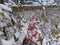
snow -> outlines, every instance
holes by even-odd
[[[11,0],[7,1],[13,5],[11,6],[17,6],[16,3]]]
[[[4,33],[0,31],[0,35],[4,34]]]
[[[42,44],[43,45],[50,45],[49,40],[50,42],[50,38],[46,37],[44,37]]]
[[[1,22],[0,22],[0,27],[8,26],[7,25],[4,21],[3,23]]]
[[[2,13],[3,12],[1,8],[0,9],[0,13]]]
[[[16,38],[19,38],[20,36],[20,32],[16,32],[15,34]]]
[[[57,40],[55,37],[52,38],[52,36],[51,37],[49,37],[49,34],[52,33],[50,32],[52,30],[50,29],[51,28],[50,26],[51,26],[50,24],[45,22],[45,21],[42,20],[42,22],[40,21],[40,19],[37,21],[35,19],[31,19],[31,21],[28,19],[28,20],[24,19],[27,18],[27,17],[22,18],[22,20],[21,19],[19,21],[21,21],[21,22],[17,22],[19,20],[15,17],[15,15],[14,15],[9,12],[12,12],[12,8],[10,6],[18,6],[15,4],[15,2],[12,1],[12,0],[9,0],[9,3],[0,4],[0,20],[2,20],[2,21],[0,21],[0,28],[2,28],[3,29],[3,27],[5,27],[5,30],[8,38],[8,40],[5,40],[6,37],[5,38],[1,38],[1,43],[2,43],[2,45],[22,45],[22,44],[25,38],[28,37],[28,38],[31,38],[32,41],[38,44],[37,45],[40,45],[40,41],[39,41],[39,38],[40,36],[43,37],[43,42],[42,42],[42,45],[50,45],[49,40],[50,42],[53,42],[52,45],[56,45],[57,43],[54,41]],[[43,4],[46,5],[47,3],[53,3],[54,2],[54,0],[52,1],[52,0],[50,0],[50,2],[44,2],[48,0],[44,0]],[[40,5],[38,2],[35,2],[33,3],[33,6],[37,6]],[[29,27],[30,27],[30,25],[35,25],[33,26],[34,29],[33,29],[33,31],[30,30],[30,29],[28,30]],[[0,31],[0,35],[2,37],[4,36],[4,34],[3,31]],[[12,25],[11,18],[13,19],[13,20],[16,24],[15,25]],[[15,42],[15,40],[14,40],[14,35],[16,36],[16,38],[18,38],[18,41]],[[17,25],[17,24],[21,24],[22,26],[21,26],[22,27],[22,30],[20,30],[20,25]],[[31,14],[35,16],[36,14],[34,13],[35,11],[34,12],[33,11],[31,11],[33,14]],[[58,45],[60,44],[60,38],[58,38],[58,40],[59,42],[58,42]],[[11,25],[7,27],[7,24],[9,24],[11,22]],[[29,13],[29,14],[26,14],[26,15],[29,15],[30,14],[28,10],[27,13]],[[58,24],[58,27],[60,29],[60,24]],[[37,34],[34,37],[33,34]],[[4,16],[2,15],[3,12]],[[51,40],[50,38],[52,38],[52,41]],[[32,6],[32,5],[29,5],[29,6]],[[45,7],[42,8],[45,9]],[[60,36],[60,34],[57,35]],[[12,15],[11,17],[9,16]],[[20,14],[19,16],[21,16]],[[41,29],[41,27],[43,28]],[[48,33],[47,35],[46,33]],[[27,5],[24,5],[27,6]],[[40,13],[39,11],[38,11]],[[32,16],[31,17],[32,18]],[[41,2],[41,1],[40,1]],[[25,13],[25,12],[24,12]],[[17,15],[18,16],[18,15]],[[40,26],[41,25],[41,26]],[[40,27],[39,27],[40,26]],[[43,31],[44,31],[44,32]],[[43,32],[43,33],[42,32]],[[2,36],[3,35],[3,36]],[[44,35],[44,36],[43,36]],[[38,40],[38,41],[37,41]],[[46,44],[47,43],[47,44]]]
[[[58,25],[58,29],[60,29],[60,22]]]
[[[4,11],[4,16],[9,19],[11,20],[10,16],[5,12]]]
[[[25,6],[41,6],[41,4],[40,3],[42,3],[44,5],[50,6],[50,5],[57,5],[57,3],[54,0],[36,0],[36,1],[30,1],[30,0],[25,1],[25,3],[28,3],[31,2],[32,4],[29,5],[28,4],[24,4]],[[36,2],[39,1],[39,2]],[[41,2],[39,3],[39,2]]]
[[[11,40],[7,40],[1,39],[2,45],[16,45],[16,44],[14,40],[14,38],[9,39]]]
[[[0,4],[0,8],[5,10],[8,11],[12,12],[12,9],[9,7],[3,4]]]
[[[26,34],[24,35],[27,35],[27,29],[25,28],[24,27],[22,32]]]
[[[46,45],[47,40],[45,39],[47,38],[44,38],[42,44],[42,45]]]
[[[13,4],[9,3],[5,3],[7,2],[3,3],[7,6],[11,6]]]
[[[39,6],[42,5],[37,2],[33,2],[33,5],[37,6],[37,5]]]
[[[54,4],[54,0],[42,0],[43,2],[42,1],[43,5],[54,5],[53,2]],[[55,1],[55,3],[56,3],[56,2]]]
[[[22,45],[24,39],[26,35],[25,33],[21,33],[19,39],[18,43],[19,41],[19,45]]]
[[[45,10],[45,7],[42,8]]]

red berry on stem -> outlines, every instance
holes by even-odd
[[[24,39],[28,41],[32,39],[30,37],[26,37],[26,38]]]
[[[33,25],[29,25],[31,26],[27,29],[30,30],[31,30],[31,31],[35,29],[35,26]]]
[[[35,20],[38,21],[38,17],[36,17]]]
[[[30,42],[29,41],[32,39],[29,37],[25,37],[24,41],[26,44]]]
[[[38,33],[35,33],[31,35],[35,37],[37,34]]]

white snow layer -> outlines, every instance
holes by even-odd
[[[9,39],[11,40],[7,40],[1,39],[2,45],[16,45],[16,44],[14,40],[14,38]]]
[[[12,12],[12,9],[9,7],[5,5],[1,4],[0,3],[0,8],[5,10],[8,11]]]

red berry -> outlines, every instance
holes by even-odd
[[[29,43],[29,40],[31,39],[25,38],[24,40],[25,44]]]
[[[36,17],[35,20],[38,21],[38,17]]]
[[[28,37],[26,37],[26,38],[24,39],[28,41],[32,39]]]
[[[31,35],[35,37],[37,34],[35,33]]]
[[[30,30],[31,30],[31,31],[35,29],[35,26],[33,25],[29,25],[31,26],[27,29]]]

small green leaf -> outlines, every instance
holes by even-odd
[[[17,38],[16,40],[17,42],[19,38]]]
[[[15,34],[14,37],[15,42],[18,41],[19,38],[16,38]]]
[[[14,34],[14,39],[16,43],[16,36]]]
[[[19,26],[23,27],[25,26],[21,25]]]
[[[41,19],[45,21],[46,22],[48,22],[47,16],[46,18],[42,13],[41,18]]]

